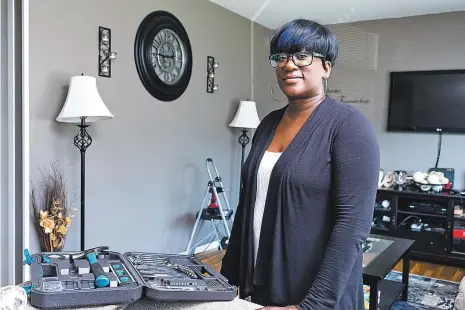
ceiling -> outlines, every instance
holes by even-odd
[[[370,20],[402,17],[441,13],[459,11],[465,11],[465,0],[354,0],[278,0],[209,0],[212,2],[271,29],[275,29],[287,22],[296,18],[304,18],[311,19],[323,24],[334,24]]]

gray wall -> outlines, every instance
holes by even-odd
[[[67,176],[71,195],[79,195],[80,154],[72,143],[78,128],[70,124],[57,123],[55,119],[64,102],[70,76],[82,74],[97,76],[98,26],[110,27],[112,31],[112,48],[118,54],[112,68],[112,79],[97,78],[97,85],[103,100],[114,115],[114,119],[93,124],[89,129],[94,141],[86,156],[86,222],[87,228],[86,247],[106,245],[118,251],[160,251],[177,253],[185,250],[193,225],[194,215],[200,206],[207,183],[205,159],[212,156],[229,191],[231,206],[236,207],[239,183],[240,149],[237,139],[239,132],[228,128],[239,100],[249,98],[251,94],[250,39],[250,21],[204,0],[198,1],[168,0],[159,1],[93,0],[70,1],[54,0],[42,0],[30,2],[30,101],[31,180],[37,182],[40,177],[39,168],[47,167],[51,161],[58,160],[69,166]],[[190,37],[194,57],[191,83],[183,96],[174,102],[163,103],[150,96],[143,87],[138,77],[133,60],[133,43],[137,27],[146,14],[159,9],[170,11],[182,21]],[[214,94],[206,93],[206,61],[208,55],[215,56],[220,65],[215,78],[220,89]],[[79,214],[72,224],[65,249],[74,250],[79,248]],[[39,249],[35,230],[31,227],[31,247],[33,251]]]
[[[400,169],[425,171],[435,165],[438,140],[438,135],[432,134],[386,133],[386,129],[389,71],[465,68],[465,58],[463,54],[465,47],[465,42],[462,38],[465,31],[465,12],[416,17],[356,23],[349,25],[357,27],[378,36],[378,59],[376,73],[374,80],[374,105],[375,121],[381,148],[381,165],[386,170]],[[439,167],[456,168],[455,184],[457,188],[461,189],[465,187],[465,162],[462,155],[465,151],[465,137],[460,135],[443,135],[441,155]]]
[[[271,95],[271,88],[273,87],[275,97],[279,100],[284,98],[277,85],[275,85],[276,81],[275,73],[274,69],[270,66],[268,57],[269,55],[269,45],[271,36],[273,31],[260,25],[254,24],[254,73],[253,80],[254,90],[254,100],[256,101],[258,114],[261,119],[273,110],[283,107],[286,103],[286,101],[280,102],[274,100]]]

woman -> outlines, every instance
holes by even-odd
[[[270,63],[276,71],[277,83],[288,100],[288,105],[271,113],[264,118],[254,134],[251,151],[244,166],[242,175],[243,185],[228,247],[223,260],[221,273],[234,285],[239,286],[241,298],[251,297],[252,302],[275,309],[291,308],[300,310],[341,309],[364,309],[362,276],[363,244],[369,234],[375,201],[380,163],[378,142],[370,123],[358,109],[325,96],[326,84],[338,55],[338,44],[334,34],[330,30],[315,22],[299,19],[285,25],[274,34],[270,46]]]

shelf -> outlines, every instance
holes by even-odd
[[[384,280],[379,282],[378,289],[380,292],[380,296],[379,309],[387,309],[385,310],[391,309],[393,304],[398,298],[405,288],[405,284],[399,282]]]
[[[389,228],[375,227],[371,227],[372,230],[386,231],[390,231],[390,229]]]
[[[422,213],[406,211],[400,211],[400,210],[396,213],[403,214],[419,216],[423,216],[432,217],[436,218],[447,219],[447,217],[446,215],[434,214],[426,213]]]
[[[439,261],[443,263],[465,266],[465,255],[461,252],[465,252],[465,243],[459,244],[453,237],[453,229],[465,229],[465,216],[458,216],[454,217],[455,205],[460,204],[465,207],[464,199],[465,195],[454,195],[448,192],[442,193],[424,193],[412,188],[400,191],[395,189],[378,189],[377,194],[380,198],[390,201],[390,210],[386,212],[380,210],[378,205],[375,206],[375,217],[390,216],[393,221],[389,227],[389,230],[378,229],[372,227],[371,231],[383,235],[416,240],[411,249],[417,259],[436,263]],[[411,220],[403,221],[408,217],[414,216],[421,218],[423,223],[433,227],[444,228],[445,232],[427,231],[422,230],[418,232],[410,229]],[[435,212],[446,211],[446,213],[428,213],[427,211]],[[414,204],[414,208],[409,207]]]
[[[382,212],[386,213],[390,213],[391,211],[391,209],[389,208],[374,208],[374,211]]]
[[[401,233],[404,234],[404,233],[408,235],[409,237],[407,238],[414,238],[420,234],[424,237],[421,239],[428,238],[428,236],[434,237],[432,236],[442,236],[446,235],[447,232],[427,231],[426,230],[416,231],[406,228],[402,228],[398,227],[397,229],[396,227],[396,231]]]
[[[400,191],[395,189],[379,188],[377,189],[378,194],[384,194],[397,195],[401,197],[424,197],[424,199],[438,200],[459,199],[461,200],[464,197],[459,194],[450,194],[447,192],[436,193],[428,192],[423,192],[416,188],[407,189]]]

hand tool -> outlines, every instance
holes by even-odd
[[[47,263],[51,263],[53,258],[53,260],[64,260],[66,259],[65,255],[53,253],[54,254],[47,254],[43,255],[43,262]]]
[[[124,264],[122,264],[123,269],[124,269],[129,277],[132,281],[134,283],[136,283],[135,279],[133,277],[130,272],[129,272]]]
[[[171,273],[175,274],[174,270],[170,268],[164,267],[149,267],[145,266],[144,268],[136,267],[136,269],[142,272],[162,272]]]
[[[73,255],[69,255],[69,262],[70,266],[69,268],[69,272],[68,274],[72,277],[76,276],[78,273],[78,269],[75,263],[74,257]]]
[[[86,257],[89,262],[91,271],[95,277],[95,286],[100,288],[103,287],[107,287],[110,283],[108,276],[105,273],[97,258],[99,252],[107,251],[109,247],[105,246],[102,246],[89,249],[82,252],[80,252],[70,255],[70,257],[72,256],[74,260],[79,259]]]
[[[96,256],[96,252],[92,252],[86,254],[88,260],[90,264],[91,268],[90,268],[95,277],[95,283],[96,287],[105,287],[109,285],[110,283],[108,276],[105,273]]]
[[[112,272],[116,275],[117,282],[120,284],[121,284],[121,282],[118,277],[118,273],[117,275],[116,271],[110,263],[110,268]]]
[[[187,266],[180,265],[176,264],[167,264],[167,266],[171,267],[180,272],[194,279],[198,278],[198,277],[194,271],[190,268]]]
[[[165,290],[182,291],[196,291],[197,289],[196,287],[192,287],[174,286],[158,286],[157,289],[160,290]]]
[[[142,274],[141,272],[141,275],[145,278],[164,278],[169,277],[169,278],[173,277],[173,274],[152,273],[146,274]]]
[[[130,257],[129,260],[134,264],[149,264],[147,263],[154,264],[165,264],[169,263],[169,261],[165,259],[149,258],[150,257],[144,258],[134,258]]]

